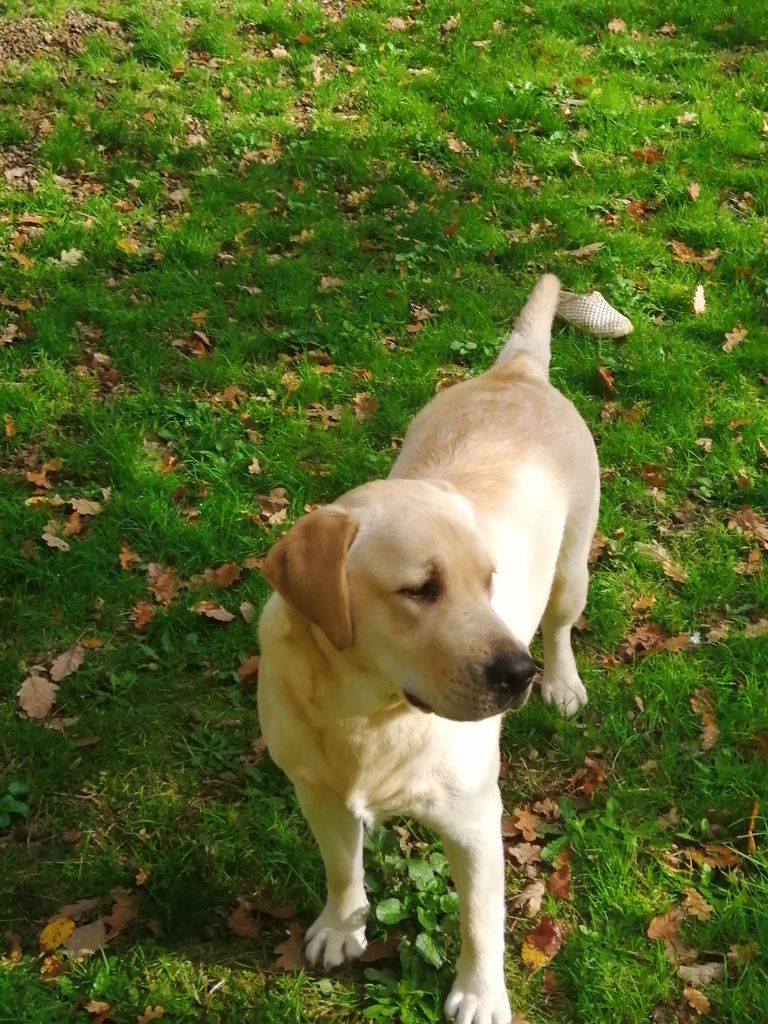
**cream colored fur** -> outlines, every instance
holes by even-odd
[[[511,1018],[504,978],[504,868],[500,827],[501,801],[497,784],[501,714],[506,707],[520,706],[528,696],[527,646],[541,625],[544,654],[542,696],[570,715],[587,701],[570,645],[570,628],[583,609],[587,591],[587,555],[596,524],[599,492],[598,464],[591,434],[572,404],[548,383],[550,329],[559,291],[558,279],[548,274],[539,281],[493,368],[440,394],[414,419],[389,478],[365,484],[301,520],[270,550],[263,572],[276,589],[261,617],[260,721],[271,756],[293,781],[300,803],[319,844],[327,875],[327,902],[306,936],[309,961],[329,969],[363,953],[368,904],[363,884],[362,830],[400,813],[418,818],[441,834],[459,896],[462,942],[455,983],[445,1005],[446,1015],[462,1024],[508,1024]]]

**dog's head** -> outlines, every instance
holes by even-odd
[[[525,646],[514,637],[491,607],[494,564],[476,522],[471,505],[451,488],[433,482],[398,479],[372,482],[346,494],[334,504],[305,515],[271,549],[262,568],[265,576],[286,601],[321,630],[334,648],[362,668],[361,678],[381,680],[383,701],[392,692],[402,693],[415,707],[455,720],[478,720],[525,703],[535,666]]]

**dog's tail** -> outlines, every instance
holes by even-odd
[[[536,284],[505,342],[504,346],[497,359],[495,366],[502,366],[518,355],[528,355],[541,367],[546,377],[549,371],[551,330],[560,292],[560,282],[554,274],[544,274]]]

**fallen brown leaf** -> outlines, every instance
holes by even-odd
[[[614,17],[608,22],[607,27],[608,31],[615,34],[626,32],[627,26],[623,19],[619,17]]]
[[[94,922],[76,928],[62,944],[64,949],[77,959],[89,956],[103,948],[107,940],[106,928],[103,918],[99,917]]]
[[[688,575],[685,569],[673,560],[665,547],[658,543],[636,542],[634,546],[637,552],[656,561],[668,577],[680,583],[688,583]]]
[[[8,439],[14,437],[16,433],[16,426],[12,415],[6,412],[3,417],[5,435]]]
[[[708,1014],[711,1010],[711,1005],[708,999],[704,993],[697,989],[686,985],[683,991],[683,995],[690,1006],[700,1014]]]
[[[144,1012],[138,1016],[136,1024],[150,1024],[150,1022],[161,1019],[165,1014],[165,1010],[163,1006],[157,1005],[153,1007],[149,1005],[145,1007]]]
[[[125,930],[129,923],[137,917],[139,908],[135,897],[131,891],[120,887],[117,887],[111,890],[111,895],[114,901],[110,914],[104,918],[104,922],[110,927],[109,937],[110,941]]]
[[[712,692],[705,688],[699,688],[691,695],[690,702],[692,710],[701,717],[701,745],[703,750],[710,750],[715,744],[719,736],[719,728],[712,710],[713,696]]]
[[[82,666],[85,652],[82,646],[76,645],[75,647],[63,653],[53,660],[50,670],[50,677],[54,682],[58,682],[72,674]]]
[[[543,837],[543,832],[539,831],[541,823],[531,811],[526,807],[521,808],[516,806],[513,811],[514,825],[515,830],[523,835],[524,840],[530,842]]]
[[[648,938],[655,941],[663,939],[670,939],[676,936],[683,919],[683,910],[677,906],[668,911],[653,918],[648,927],[646,933]]]
[[[147,581],[149,589],[159,603],[169,606],[177,595],[182,585],[175,568],[151,562],[147,567]]]
[[[654,164],[662,162],[666,159],[664,152],[655,147],[651,146],[642,149],[632,150],[631,155],[636,159],[646,164]]]
[[[692,201],[697,201],[700,195],[700,184],[697,182],[692,182],[689,186],[687,191],[689,196]]]
[[[30,675],[22,684],[17,693],[20,708],[30,717],[37,719],[45,718],[49,713],[55,701],[59,686],[40,675]]]
[[[236,617],[233,614],[214,601],[206,600],[202,600],[193,605],[193,610],[198,614],[218,622],[229,623]]]
[[[215,585],[221,588],[228,588],[240,578],[241,572],[240,566],[234,563],[226,563],[215,569]]]
[[[534,918],[540,911],[543,897],[546,891],[546,886],[544,882],[537,880],[528,885],[524,890],[510,900],[510,905],[514,908],[523,910],[528,918]]]
[[[49,530],[47,530],[42,533],[41,537],[45,542],[48,547],[55,548],[66,552],[70,550],[70,545],[64,540],[53,533]]]
[[[251,916],[246,901],[239,899],[230,913],[228,919],[228,923],[231,930],[238,936],[243,937],[251,938],[257,935],[259,930],[259,925],[257,920]]]
[[[746,840],[747,852],[751,854],[755,853],[757,849],[756,842],[754,836],[754,830],[757,817],[759,810],[759,802],[754,800],[749,819],[748,824]]]
[[[557,900],[564,900],[569,898],[571,881],[571,867],[569,862],[566,862],[548,877],[547,882],[547,887]]]
[[[713,868],[725,868],[738,867],[742,862],[743,858],[735,851],[719,843],[707,843],[701,848],[687,847],[682,851],[685,857],[701,865],[706,865]]]
[[[402,936],[401,932],[393,932],[388,935],[386,939],[378,939],[368,944],[367,948],[359,959],[363,963],[374,963],[386,959],[394,958],[397,955]]]
[[[617,393],[617,390],[615,386],[613,374],[609,368],[602,366],[598,366],[598,373],[607,390],[611,393]]]
[[[288,971],[300,969],[305,963],[303,951],[304,941],[304,933],[298,922],[291,922],[288,937],[281,943],[276,946],[274,951],[277,957],[273,964],[275,968]]]
[[[686,917],[694,917],[699,920],[706,921],[715,909],[694,889],[687,887],[684,891],[685,897],[682,905],[682,909]]]
[[[123,542],[118,556],[121,567],[124,570],[128,570],[141,561],[140,556]]]
[[[677,972],[678,976],[684,981],[690,985],[695,986],[701,986],[709,984],[713,981],[721,979],[724,973],[724,968],[722,962],[709,962],[701,964],[682,965],[678,967]]]
[[[257,683],[259,670],[260,658],[257,654],[243,660],[237,669],[241,687]]]
[[[564,254],[575,260],[580,261],[588,260],[604,247],[604,242],[593,242],[572,250],[566,250]]]
[[[546,914],[537,927],[527,935],[522,945],[521,958],[525,964],[535,970],[550,962],[560,949],[564,936],[563,926]]]
[[[90,1000],[83,1005],[83,1009],[90,1014],[89,1024],[103,1024],[107,1020],[114,1019],[114,1015],[117,1010],[117,1004],[112,1004],[103,1000]]]
[[[155,607],[147,602],[141,601],[134,606],[130,615],[130,619],[134,624],[134,628],[138,631],[144,630],[154,617],[155,611]]]
[[[721,347],[723,352],[727,354],[731,352],[736,347],[743,342],[747,335],[747,330],[738,323],[733,329],[725,334],[725,340]]]
[[[674,258],[680,262],[694,264],[707,271],[711,270],[720,254],[720,250],[716,248],[711,250],[705,254],[700,254],[684,243],[677,240],[671,240],[669,244],[673,251]]]
[[[378,408],[378,400],[367,392],[360,392],[354,395],[352,402],[355,418],[360,422],[364,422],[371,418],[376,412]]]

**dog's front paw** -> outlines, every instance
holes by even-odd
[[[566,716],[572,716],[582,707],[586,705],[588,701],[586,688],[577,674],[573,673],[572,675],[550,678],[545,675],[542,680],[541,687],[542,696],[545,702],[553,704]]]
[[[447,1018],[457,1024],[511,1024],[512,1016],[509,1001],[505,988],[489,987],[474,983],[468,979],[466,984],[458,977],[444,1005],[444,1011]]]
[[[326,908],[323,912],[307,931],[305,953],[308,962],[314,967],[322,967],[326,972],[347,962],[358,959],[366,949],[367,944],[365,929],[367,907],[362,908],[343,918]]]

